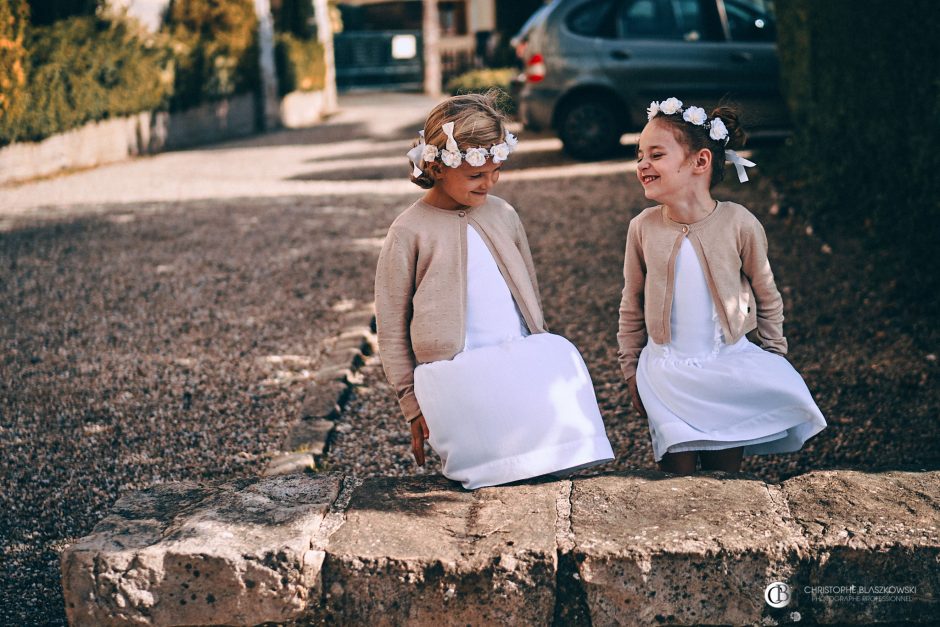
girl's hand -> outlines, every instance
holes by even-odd
[[[420,466],[424,466],[425,462],[424,442],[429,438],[429,431],[424,416],[420,414],[410,423],[412,439],[412,450],[416,463]]]
[[[628,387],[630,393],[632,406],[643,418],[647,418],[647,414],[639,394],[635,375],[627,381]]]

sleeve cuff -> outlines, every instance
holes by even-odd
[[[421,410],[413,391],[409,391],[399,399],[400,408],[406,420],[410,423],[421,415]]]

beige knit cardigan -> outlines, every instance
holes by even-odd
[[[467,277],[467,225],[474,227],[492,254],[531,333],[545,332],[536,274],[525,233],[515,210],[503,200],[490,195],[482,206],[445,210],[419,200],[396,218],[390,228],[379,257],[375,280],[375,305],[379,349],[386,376],[396,391],[402,412],[407,420],[414,420],[421,412],[414,392],[414,371],[418,364],[450,359],[463,350],[465,344]]]
[[[649,207],[631,220],[628,229],[624,266],[624,285],[619,313],[618,356],[623,375],[627,380],[635,375],[639,356],[649,337],[659,345],[670,342],[670,327],[676,260],[682,240],[687,237],[695,250],[704,273],[726,343],[731,345],[756,327],[761,348],[782,355],[787,353],[787,343],[783,333],[783,302],[775,284],[767,253],[767,240],[763,227],[755,216],[738,203],[721,201],[706,218],[692,224],[680,224],[668,218],[663,206]]]

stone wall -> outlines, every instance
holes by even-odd
[[[295,624],[456,625],[503,624],[574,625],[846,623],[931,622],[937,614],[937,594],[940,589],[940,473],[821,471],[799,476],[778,485],[720,473],[681,478],[653,472],[633,472],[467,491],[441,477],[379,478],[360,482],[334,474],[297,474],[236,481],[222,485],[165,484],[122,497],[91,533],[64,550],[61,560],[67,614],[72,625],[252,625],[268,622]],[[788,605],[774,609],[765,600],[765,589],[776,581],[790,585]],[[779,586],[771,600],[783,598]]]
[[[182,112],[146,112],[115,119],[89,123],[79,128],[36,142],[16,143],[0,148],[0,185],[51,175],[66,170],[88,168],[124,160],[136,156],[203,145],[249,135],[258,129],[257,103],[254,94],[246,94],[217,102],[205,104]],[[292,92],[282,99],[279,106],[280,125],[290,129],[314,125],[323,118],[326,106],[322,92]]]

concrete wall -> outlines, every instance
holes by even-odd
[[[271,621],[285,624],[460,625],[514,624],[559,625],[829,624],[928,623],[935,620],[940,582],[940,473],[824,471],[796,477],[778,485],[720,473],[681,478],[653,472],[636,472],[560,481],[540,481],[468,492],[442,477],[376,478],[360,482],[335,474],[295,474],[212,485],[174,482],[124,496],[90,534],[65,549],[61,559],[66,608],[71,625],[253,625]]]

